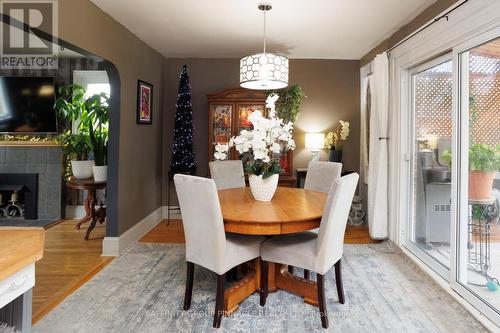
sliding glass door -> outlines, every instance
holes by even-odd
[[[449,278],[451,251],[450,245],[451,207],[451,172],[449,158],[452,153],[451,139],[452,135],[452,63],[451,54],[433,60],[410,70],[412,110],[412,128],[411,187],[411,217],[409,235],[409,246],[413,252],[445,278]]]
[[[457,97],[459,116],[459,152],[455,160],[457,164],[457,205],[458,221],[457,235],[458,239],[455,284],[455,289],[472,302],[483,312],[498,320],[500,312],[500,232],[498,205],[500,198],[500,179],[499,175],[500,161],[500,38],[495,38],[487,41],[456,52],[458,88]]]
[[[499,219],[500,185],[500,28],[496,28],[455,47],[451,53],[434,58],[407,71],[408,99],[405,103],[410,106],[409,127],[409,155],[405,158],[409,163],[408,194],[408,226],[405,230],[405,247],[447,281],[456,292],[498,325],[500,325],[500,223]]]

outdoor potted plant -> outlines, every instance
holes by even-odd
[[[486,144],[477,144],[472,144],[469,148],[469,174],[468,189],[469,199],[478,201],[487,200],[490,198],[494,179],[496,174],[500,169],[500,145],[493,146]],[[445,150],[441,156],[444,162],[451,168],[452,155],[450,150]]]
[[[59,143],[64,154],[70,161],[73,176],[78,179],[86,179],[92,177],[92,167],[94,164],[94,160],[88,160],[88,156],[91,149],[88,142],[88,137],[81,133],[75,134],[71,133],[71,130],[68,131],[59,135],[55,140]]]
[[[349,129],[350,124],[347,121],[339,120],[339,123],[334,130],[328,133],[325,138],[325,146],[329,151],[329,162],[342,162],[342,141],[345,141],[349,135],[350,130]]]
[[[490,198],[494,179],[496,174],[500,169],[500,145],[493,146],[486,144],[472,144],[469,150],[469,198],[473,200],[486,200]]]
[[[267,107],[270,107],[269,117],[265,118],[260,111],[255,111],[248,117],[253,126],[252,130],[242,130],[239,136],[231,138],[228,144],[216,144],[214,157],[218,160],[225,160],[228,154],[229,148],[234,146],[241,156],[245,170],[249,175],[249,182],[252,194],[257,201],[270,201],[274,195],[278,184],[279,176],[281,169],[278,156],[281,152],[295,149],[295,142],[292,137],[293,126],[292,122],[285,122],[276,116],[274,104],[278,96],[273,94],[267,98]]]

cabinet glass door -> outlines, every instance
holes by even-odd
[[[235,135],[239,135],[242,130],[252,130],[252,125],[249,120],[251,114],[256,111],[260,111],[265,116],[265,106],[262,104],[246,104],[240,103],[242,104],[237,104],[237,118],[236,131]]]
[[[214,148],[217,143],[223,144],[227,144],[232,136],[233,128],[233,104],[212,104],[211,107],[212,118],[212,122],[210,125],[211,134],[210,145],[211,151],[209,160],[213,160],[213,154]]]

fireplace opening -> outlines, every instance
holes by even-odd
[[[38,218],[38,174],[0,174],[0,219],[18,219],[33,220]]]

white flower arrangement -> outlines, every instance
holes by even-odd
[[[250,115],[248,119],[253,125],[253,130],[242,130],[238,136],[231,138],[228,144],[216,144],[214,156],[217,160],[225,160],[228,156],[229,149],[234,146],[238,153],[243,155],[243,162],[245,166],[245,170],[250,174],[261,175],[266,178],[273,174],[281,173],[281,169],[277,155],[284,151],[294,150],[297,147],[293,138],[293,124],[290,122],[284,123],[283,120],[276,117],[275,107],[275,103],[278,98],[277,94],[273,94],[268,97],[266,101],[266,106],[270,109],[268,118],[264,117],[260,111],[255,111]]]
[[[332,149],[337,151],[342,150],[342,141],[344,141],[348,138],[350,131],[349,127],[350,125],[348,121],[339,120],[339,125],[332,131],[327,134],[325,138],[325,147],[328,149]]]

